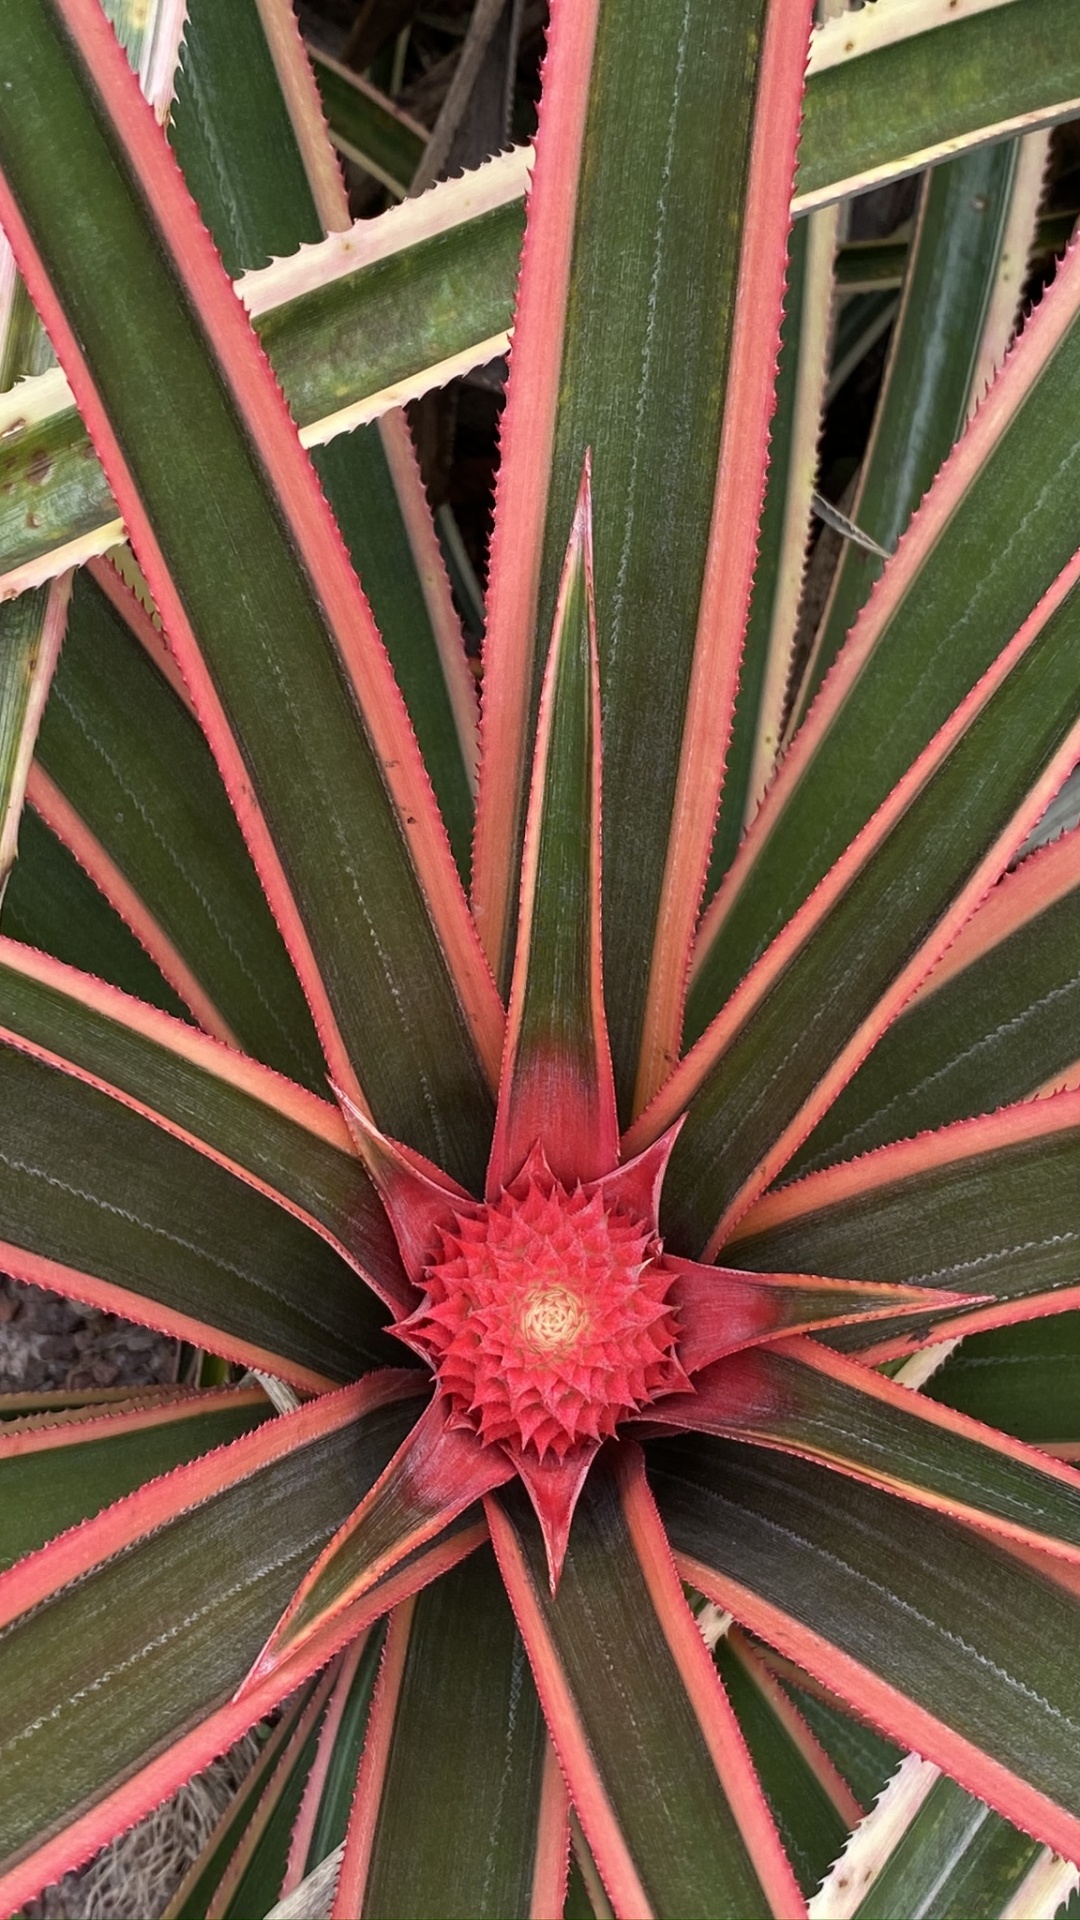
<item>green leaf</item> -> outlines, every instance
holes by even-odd
[[[5,1264],[13,1271],[165,1327],[212,1348],[219,1337],[224,1352],[309,1384],[350,1378],[386,1354],[377,1332],[382,1310],[354,1272],[317,1236],[259,1193],[109,1096],[7,1046],[0,1049],[0,1167],[3,1172]]]
[[[393,216],[399,242],[384,252],[374,245],[375,234],[392,234],[375,220],[364,224],[374,231],[351,271],[342,272],[341,242],[336,239],[276,268],[248,276],[242,285],[255,310],[254,322],[308,446],[320,445],[345,427],[370,418],[450,377],[490,359],[505,349],[523,227],[524,168],[517,157],[492,163],[504,184],[493,194],[487,172],[436,188]],[[55,374],[0,402],[11,491],[0,494],[0,572],[47,578],[64,564],[63,547],[79,538],[92,553],[119,537],[116,506],[65,384]]]
[[[829,377],[826,395],[827,400],[834,399],[850,377],[893,323],[899,309],[899,297],[891,291],[874,290],[866,293],[856,293],[845,299],[841,305],[832,340]]]
[[[191,1020],[190,1012],[121,918],[64,845],[29,807],[25,808],[20,823],[19,855],[5,895],[0,920],[4,933],[32,948],[43,950],[183,1020]]]
[[[65,628],[69,586],[62,578],[50,589],[41,589],[0,605],[0,903],[17,850],[18,829],[33,748],[42,709],[50,685]]]
[[[4,330],[3,344],[0,350],[0,392],[5,392],[21,380],[43,373],[55,365],[55,357],[23,282],[19,278],[14,288]]]
[[[414,1414],[410,1405],[386,1407],[295,1450],[159,1527],[23,1616],[0,1640],[0,1689],[5,1705],[4,1753],[17,1754],[0,1813],[0,1856],[10,1859],[112,1787],[230,1698],[297,1581],[333,1530],[372,1483]]]
[[[997,1916],[1005,1911],[1044,1849],[1037,1843],[945,1776],[935,1781],[897,1843],[888,1854],[864,1897],[852,1908],[853,1920],[889,1920],[897,1914],[916,1913],[930,1920],[963,1920],[974,1914]],[[849,1863],[841,1860],[836,1871],[842,1873]]]
[[[1071,1448],[1080,1442],[1080,1410],[1075,1386],[1080,1365],[1080,1315],[1075,1310],[967,1337],[923,1389],[927,1397],[997,1427],[1039,1447],[1063,1443]]]
[[[444,362],[457,362],[464,372],[485,342],[487,358],[494,357],[509,328],[523,228],[524,168],[517,156],[510,164],[495,162],[499,175],[484,171],[430,190],[418,202],[367,224],[371,231],[367,249],[359,246],[352,270],[338,274],[318,279],[314,258],[249,285],[260,335],[309,446],[327,437],[332,423],[384,410],[391,401],[377,398],[391,388],[417,393],[447,377]],[[490,191],[498,178],[506,182],[499,195]]]
[[[891,552],[965,424],[986,311],[997,274],[1004,227],[1018,160],[1017,141],[979,148],[928,173],[917,223],[909,252],[904,297],[894,332],[871,439],[849,511],[852,519],[881,546]],[[808,706],[883,566],[879,558],[849,542],[844,547],[799,697],[800,714]]]
[[[307,1006],[267,904],[218,773],[201,732],[101,587],[84,571],[77,577],[64,652],[38,738],[38,760],[164,929],[245,1050],[321,1092],[325,1086],[325,1065]]]
[[[570,1866],[567,1895],[563,1910],[564,1920],[594,1920],[595,1911],[584,1876],[576,1856],[572,1854]],[[606,1911],[606,1900],[604,1906]]]
[[[366,1090],[383,1122],[474,1179],[483,1164],[491,1102],[471,1022],[494,1023],[473,939],[406,730],[334,536],[269,393],[262,401],[279,475],[310,508],[305,555],[284,536],[280,503],[249,430],[250,390],[262,378],[224,283],[220,291],[208,261],[199,319],[177,296],[179,266],[163,257],[164,227],[189,219],[174,176],[154,161],[163,202],[148,222],[144,160],[121,156],[99,116],[100,98],[53,35],[51,6],[45,1],[20,12],[9,50],[12,72],[25,74],[21,100],[48,99],[45,122],[32,112],[0,124],[0,154],[50,255],[51,269],[121,430],[128,465],[139,481],[124,510],[137,521],[146,509],[170,555],[167,576],[155,559],[151,583],[177,647],[189,620],[211,665],[218,695],[242,737],[243,755],[320,961],[327,1023],[333,1018],[348,1058],[365,1062]],[[409,846],[367,727],[382,728],[381,754],[400,763],[394,782],[413,823]],[[327,638],[327,596],[337,597],[336,626],[348,602],[356,618],[344,657]],[[349,670],[357,646],[376,685],[362,726]],[[173,444],[158,428],[171,396],[182,404],[187,432]],[[312,996],[319,987],[294,920],[291,945]],[[132,117],[122,135],[157,155],[151,127]],[[214,744],[240,781],[236,750],[217,725]],[[90,243],[78,210],[89,193],[95,204],[95,232]],[[281,896],[285,874],[265,856],[263,877]],[[224,406],[220,352],[227,352],[234,399]],[[457,1115],[451,1136],[439,1117],[441,1091]],[[57,113],[66,125],[62,147],[47,140]],[[99,51],[117,86],[124,80],[103,41]],[[470,985],[461,988],[451,966],[472,969]],[[426,1062],[423,1080],[413,1071],[418,1049]],[[283,918],[297,910],[280,898],[274,902]],[[188,637],[185,669],[197,671]],[[412,851],[425,873],[426,898]]]
[[[1074,1847],[1080,1756],[1080,1689],[1069,1651],[1075,1635],[1076,1599],[1041,1573],[1022,1566],[985,1538],[943,1516],[899,1505],[893,1497],[851,1481],[841,1503],[818,1467],[777,1453],[694,1437],[654,1448],[651,1458],[658,1503],[687,1576],[725,1593],[744,1621],[849,1697],[897,1738],[935,1760],[968,1788],[1066,1852]]]
[[[365,1914],[475,1915],[478,1920],[503,1920],[530,1915],[547,1735],[526,1656],[490,1552],[482,1551],[425,1592],[416,1600],[393,1718],[390,1752],[382,1778],[373,1782],[375,1827],[362,1910]]]
[[[189,0],[169,136],[189,186],[231,277],[292,252],[303,242],[317,242],[324,235],[312,192],[297,156],[294,130],[271,63],[257,6],[240,3],[226,11],[209,0]],[[236,74],[243,73],[247,84],[237,87]]]
[[[70,583],[60,579],[51,591],[36,591],[13,603],[0,604],[0,904],[17,851],[19,823],[36,733],[64,630]],[[50,363],[52,353],[20,277],[16,273],[7,240],[0,237],[0,308],[0,391],[6,390]]]
[[[882,285],[899,288],[904,281],[910,244],[905,240],[875,240],[847,241],[840,247],[836,262],[836,283],[839,290],[871,292]]]
[[[205,1405],[189,1399],[169,1408],[148,1412],[118,1413],[72,1424],[69,1428],[46,1427],[16,1435],[7,1427],[0,1431],[0,1566],[8,1567],[67,1528],[75,1525],[153,1478],[254,1428],[271,1415],[273,1409],[262,1393],[230,1392],[207,1395]]]
[[[427,131],[396,107],[365,80],[315,48],[308,49],[332,138],[339,151],[400,195],[407,192],[427,144]]]
[[[5,470],[11,488],[0,496],[0,565],[13,592],[52,578],[85,554],[102,553],[123,537],[123,524],[107,482],[65,383],[54,368],[34,383],[26,383],[0,399],[0,415],[10,435],[5,441]]]
[[[1080,96],[1080,21],[1070,0],[1012,0],[1012,4],[979,11],[811,74],[806,93],[797,186],[800,204],[812,204],[917,169],[962,147],[1077,113]]]
[[[804,1676],[805,1684],[797,1684],[789,1664],[785,1670],[784,1685],[799,1712],[850,1786],[862,1806],[870,1808],[902,1757],[902,1751],[867,1724],[842,1711],[839,1701],[829,1699]]]

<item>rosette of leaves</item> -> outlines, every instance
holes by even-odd
[[[352,233],[313,78],[285,1],[142,11],[123,49],[97,0],[1,0],[0,216],[24,283],[4,283],[23,330],[7,425],[16,518],[4,633],[4,861],[26,811],[0,939],[0,1263],[9,1273],[157,1326],[206,1358],[183,1388],[7,1411],[0,1447],[0,1806],[6,1908],[97,1849],[268,1715],[262,1758],[172,1906],[177,1915],[263,1912],[343,1843],[333,1913],[707,1915],[1054,1911],[1078,1857],[1080,1485],[1072,1363],[1080,1223],[1075,831],[1006,872],[1080,755],[1080,609],[1075,476],[1080,438],[1080,257],[1073,253],[963,432],[1011,326],[1041,167],[1015,138],[1076,105],[1077,17],[1053,0],[997,0],[948,25],[930,3],[832,22],[814,45],[791,230],[810,8],[783,0],[557,0],[518,275],[521,163],[497,161]],[[960,150],[924,188],[860,515],[875,547],[838,584],[779,753],[836,266],[832,200]],[[514,329],[487,598],[482,718],[399,400],[498,350]],[[120,517],[139,571],[102,560]],[[33,361],[29,295],[60,361]],[[894,1758],[916,1752],[849,1845]],[[925,1352],[964,1337],[934,1378]]]

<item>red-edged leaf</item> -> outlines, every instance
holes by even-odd
[[[393,1306],[406,1309],[412,1301],[381,1204],[351,1149],[348,1131],[335,1107],[243,1054],[61,962],[0,936],[0,1040],[121,1101],[282,1205],[324,1237]]]
[[[350,1131],[390,1218],[407,1275],[414,1285],[420,1285],[431,1256],[437,1228],[448,1223],[460,1210],[475,1212],[477,1204],[469,1194],[431,1162],[409,1148],[382,1135],[343,1090],[336,1089]],[[415,1297],[407,1296],[407,1306],[415,1306]]]
[[[543,1719],[522,1646],[492,1556],[485,1551],[393,1617],[376,1700],[373,1707],[334,1910],[338,1913],[467,1914],[485,1920],[532,1913],[540,1920],[562,1911],[567,1850],[565,1797],[554,1778]],[[416,1804],[424,1806],[424,1821],[417,1827]]]
[[[625,1138],[627,1149],[638,1150],[687,1105],[691,1109],[674,1151],[665,1191],[666,1218],[688,1252],[705,1238],[707,1258],[716,1253],[738,1217],[776,1175],[992,884],[1073,765],[1080,747],[1077,663],[1080,653],[1079,553],[826,877],[786,926]],[[986,767],[1008,771],[990,782]],[[954,831],[961,808],[966,831]]]
[[[473,887],[474,912],[492,965],[502,979],[510,979],[516,868],[527,800],[518,762],[536,672],[534,628],[539,568],[535,531],[544,514],[555,430],[555,410],[571,264],[576,177],[580,162],[599,9],[598,0],[557,7],[544,68],[543,130],[528,191],[528,264],[523,267],[516,300],[513,405],[503,426],[492,578],[488,598],[488,670],[482,714],[482,756]],[[521,537],[529,529],[528,565],[522,566]]]
[[[388,1629],[371,1711],[361,1766],[331,1917],[359,1915],[371,1859],[376,1813],[388,1765],[398,1702],[401,1692],[415,1600],[408,1600],[393,1611]]]
[[[779,237],[786,234],[798,127],[799,81],[805,62],[807,27],[805,8],[772,4],[762,23],[752,138],[749,147],[738,276],[732,297],[733,324],[723,421],[679,767],[651,961],[634,1108],[639,1112],[663,1083],[680,1048],[687,961],[705,882],[730,736],[758,542],[758,523],[763,499],[786,263]]]
[[[320,1730],[317,1753],[307,1781],[291,1837],[281,1896],[291,1893],[330,1850],[329,1844],[318,1845],[319,1839],[326,1841],[326,1824],[323,1805],[331,1775],[339,1770],[339,1742],[353,1732],[357,1705],[367,1705],[374,1672],[373,1655],[378,1646],[378,1636],[373,1640],[370,1632],[359,1636],[341,1657],[324,1721]]]
[[[679,1359],[686,1371],[692,1374],[740,1348],[780,1338],[795,1331],[835,1326],[945,1306],[947,1302],[928,1288],[872,1287],[858,1282],[792,1274],[752,1275],[734,1268],[706,1266],[667,1255],[667,1263],[677,1275],[668,1297],[680,1317]],[[963,1295],[954,1295],[950,1304],[967,1304]]]
[[[848,1829],[856,1825],[865,1811],[841,1772],[751,1640],[733,1624],[721,1642],[744,1671],[795,1749]]]
[[[795,1916],[804,1909],[730,1708],[682,1593],[633,1447],[595,1466],[581,1495],[558,1595],[550,1596],[540,1532],[520,1496],[510,1493],[488,1499],[489,1526],[578,1816],[616,1911],[627,1915],[768,1911]]]
[[[4,220],[83,409],[312,1006],[336,1076],[356,1093],[355,1066],[361,1061],[365,1096],[396,1133],[412,1133],[464,1170],[475,1169],[486,1139],[502,1019],[393,675],[317,484],[253,335],[95,0],[36,0],[12,22],[11,71],[23,74],[22,102],[45,96],[64,117],[65,141],[44,148],[26,114],[0,128]],[[186,438],[164,453],[157,424],[169,405],[172,381],[182,391]],[[459,1125],[444,1138],[430,1076],[452,1078]],[[86,191],[95,194],[96,242],[87,248],[85,227],[75,213]],[[401,1066],[420,1049],[427,1063],[428,1084]],[[197,478],[184,451],[199,448]],[[206,485],[211,446],[216,480]]]
[[[1075,1262],[1080,1126],[1080,1093],[1062,1093],[877,1150],[861,1159],[814,1174],[760,1200],[739,1225],[726,1250],[728,1258],[764,1270],[805,1261],[813,1269],[870,1280],[977,1289],[990,1297],[990,1303],[878,1330],[871,1344],[855,1329],[833,1332],[829,1344],[864,1348],[878,1359],[909,1351],[924,1341],[1055,1313],[1080,1304]]]
[[[532,1149],[540,1143],[551,1171],[565,1184],[599,1178],[611,1170],[618,1153],[618,1126],[604,1006],[600,943],[600,724],[592,556],[592,528],[589,463],[587,458],[560,586],[541,699],[524,848],[520,914],[495,1132],[487,1176],[489,1201],[516,1177]]]
[[[228,1748],[257,1721],[275,1709],[288,1694],[367,1629],[383,1613],[444,1576],[486,1541],[487,1530],[483,1522],[451,1529],[443,1539],[421,1553],[340,1618],[298,1656],[257,1689],[213,1711],[179,1739],[170,1738],[166,1752],[143,1767],[86,1813],[73,1818],[58,1837],[36,1846],[0,1879],[0,1895],[18,1907],[38,1889],[99,1850],[102,1844],[137,1821]]]
[[[243,1180],[124,1103],[25,1049],[0,1044],[0,1153],[3,1157],[3,1268],[13,1274],[286,1378],[302,1388],[321,1388],[389,1359],[379,1303],[325,1239]]]
[[[650,1411],[659,1423],[686,1425],[735,1439],[747,1439],[796,1453],[1024,1545],[1036,1547],[1080,1566],[1080,1473],[1019,1442],[914,1392],[805,1338],[792,1338],[723,1359],[697,1377],[695,1394],[657,1403]]]
[[[382,1373],[328,1395],[202,1459],[190,1463],[113,1505],[99,1518],[61,1537],[0,1577],[0,1628],[89,1572],[114,1553],[157,1530],[175,1516],[212,1497],[269,1464],[344,1427],[367,1413],[412,1397],[424,1389],[421,1377],[402,1371]]]
[[[168,933],[155,917],[123,871],[42,766],[36,762],[30,768],[26,793],[27,801],[49,829],[61,841],[130,930],[205,1032],[235,1049],[239,1043],[221,1013]]]
[[[5,1754],[18,1749],[2,1808],[0,1899],[17,1908],[33,1889],[80,1859],[158,1802],[339,1649],[330,1635],[231,1711],[225,1704],[283,1604],[323,1542],[377,1475],[402,1432],[416,1380],[388,1374],[283,1417],[134,1493],[0,1576],[0,1663],[4,1667]],[[428,1566],[412,1565],[397,1592],[428,1578]],[[343,1638],[369,1624],[354,1611]],[[396,1597],[392,1584],[372,1606],[373,1613]],[[93,1721],[93,1738],[83,1737],[84,1715]]]
[[[259,1754],[161,1915],[161,1920],[190,1920],[191,1914],[203,1915],[211,1895],[233,1850],[241,1842],[245,1827],[305,1705],[304,1689],[286,1706]]]
[[[950,710],[963,701],[1076,552],[1076,524],[1062,508],[1074,442],[1071,425],[1080,296],[1080,257],[1074,252],[1061,271],[922,506],[795,739],[701,927],[696,944],[687,1027],[696,1039],[761,954],[928,744]],[[868,719],[870,711],[891,717],[884,730]],[[1060,476],[1063,490],[1048,489],[1047,475]]]
[[[599,1449],[599,1442],[589,1441],[572,1448],[562,1460],[551,1459],[540,1462],[530,1453],[523,1451],[514,1456],[514,1463],[519,1477],[527,1490],[540,1526],[547,1563],[549,1589],[555,1595],[562,1574],[573,1516],[588,1473]]]
[[[809,7],[703,0],[676,11],[622,16],[577,1],[553,9],[542,112],[519,292],[493,546],[474,897],[486,947],[502,980],[508,978],[526,799],[524,777],[565,543],[586,447],[593,447],[597,612],[605,748],[605,941],[621,960],[607,993],[616,1082],[627,1105],[632,1094],[649,985],[681,1002],[684,963],[712,831],[753,560],[777,337],[801,76],[809,27]],[[645,699],[662,635],[670,697]],[[708,696],[689,705],[687,694],[708,684]]]
[[[1027,857],[1000,881],[792,1160],[790,1172],[801,1175],[900,1139],[1029,1097],[1077,1086],[1078,1039],[1075,955],[1080,913],[1080,832],[1074,829],[1055,843]]]
[[[10,1416],[10,1401],[0,1402],[5,1417],[0,1428],[0,1564],[8,1566],[144,1483],[196,1456],[219,1447],[267,1420],[274,1411],[261,1388],[208,1391],[173,1389],[141,1403],[113,1406],[87,1406],[76,1410],[42,1409],[21,1420]]]
[[[928,998],[976,962],[1000,946],[1026,924],[1042,915],[1080,885],[1080,828],[1074,828],[1049,845],[1030,854],[991,891],[910,1002],[912,1008]]]
[[[62,659],[38,739],[36,768],[50,784],[39,791],[42,809],[104,895],[187,994],[195,1011],[220,1035],[230,1031],[244,1050],[321,1092],[325,1085],[325,1064],[303,993],[254,870],[216,765],[191,709],[190,698],[159,626],[111,565],[102,562],[76,579]],[[78,957],[84,929],[73,913],[73,924],[61,951],[66,958]],[[46,791],[66,803],[68,821],[46,805]],[[97,971],[87,945],[87,970]]]
[[[1075,1637],[1076,1592],[1056,1577],[1073,1571],[1043,1554],[1023,1555],[966,1526],[849,1480],[839,1501],[817,1466],[780,1453],[693,1436],[655,1448],[652,1478],[683,1576],[903,1745],[933,1759],[969,1790],[1070,1858],[1078,1857],[1080,1822],[1077,1818],[1080,1699],[1071,1648]]]
[[[254,1688],[316,1634],[482,1496],[511,1477],[511,1464],[501,1449],[482,1446],[471,1433],[448,1426],[446,1401],[437,1395],[366,1498],[344,1524],[303,1581],[247,1679],[245,1689]]]
[[[737,1716],[783,1842],[805,1897],[812,1897],[864,1811],[793,1704],[736,1627],[720,1633],[711,1651],[726,1691]],[[718,1609],[710,1606],[698,1617],[707,1641],[712,1637]]]
[[[565,1781],[555,1750],[549,1739],[546,1748],[539,1814],[529,1920],[545,1920],[548,1914],[561,1912],[566,1900],[570,1849],[569,1799]]]
[[[335,1679],[334,1667],[304,1690],[287,1740],[247,1822],[239,1844],[232,1853],[205,1910],[206,1920],[224,1920],[232,1912],[250,1910],[252,1872],[261,1881],[259,1854],[277,1850],[274,1828],[280,1826],[283,1814],[302,1791],[303,1774],[312,1761],[320,1726]]]
[[[316,455],[317,470],[387,645],[460,867],[467,868],[472,821],[471,786],[475,783],[478,714],[476,690],[411,435],[403,413],[394,410],[369,431],[338,433],[332,446]],[[278,152],[274,183],[296,192],[300,175],[310,190],[321,223],[329,234],[341,234],[352,226],[346,187],[331,143],[315,74],[292,7],[284,0],[268,0],[257,13],[295,141],[295,153]],[[203,176],[210,148],[222,175],[222,207],[195,194],[212,233],[232,232],[236,203],[250,195],[254,156],[244,148],[243,121],[229,113],[225,86],[217,115],[192,112],[175,137],[185,171],[197,147]],[[303,269],[308,233],[295,227],[287,246],[268,232],[257,237],[274,256],[278,270]],[[268,125],[274,104],[268,75],[254,80],[264,125]],[[219,74],[236,55],[235,27],[219,40]],[[200,19],[199,48],[206,46],[206,26]],[[364,87],[358,75],[348,75],[353,86]],[[251,79],[251,55],[244,63]]]

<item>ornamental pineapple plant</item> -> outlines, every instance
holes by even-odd
[[[403,192],[423,159],[422,129],[302,43],[288,1],[0,0],[4,567],[0,678],[0,1268],[182,1341],[182,1385],[0,1402],[0,1888],[7,1913],[145,1815],[254,1725],[268,1728],[258,1762],[168,1909],[174,1916],[263,1914],[321,1868],[333,1915],[1051,1915],[1073,1890],[1080,1850],[1078,1269],[1080,828],[1028,852],[1029,837],[1080,758],[1080,256],[1071,252],[1007,358],[1052,123],[1080,100],[1080,24],[1070,0],[885,0],[815,30],[805,0],[552,0],[537,140],[352,227],[329,131]],[[941,162],[922,182],[883,392],[851,512],[854,524],[808,655],[794,646],[833,307],[865,345],[898,270],[843,241],[839,210],[860,188]],[[502,353],[511,344],[488,584],[480,708],[401,402]]]

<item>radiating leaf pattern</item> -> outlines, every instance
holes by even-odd
[[[811,0],[551,0],[537,141],[407,199],[421,156],[446,151],[400,103],[402,76],[448,26],[442,9],[366,8],[337,56],[307,56],[289,0],[196,1],[180,6],[110,9],[153,102],[144,104],[98,0],[0,0],[8,84],[0,88],[0,369],[29,379],[0,396],[2,590],[0,715],[0,1197],[0,1268],[176,1337],[219,1385],[0,1399],[0,1893],[14,1911],[258,1723],[262,1756],[168,1909],[173,1918],[269,1912],[329,1856],[334,1914],[774,1916],[924,1913],[1032,1920],[1068,1894],[1080,1848],[1077,1697],[1080,1032],[1074,1016],[1077,829],[1006,871],[1080,753],[1075,475],[1080,255],[1068,258],[971,422],[970,400],[1007,335],[1042,164],[1029,133],[1080,109],[1080,18],[1070,0],[913,0],[837,13],[811,37]],[[484,637],[482,709],[402,404],[511,348]],[[891,363],[850,517],[891,559],[849,543],[826,606],[798,605],[828,387],[891,321],[906,271]],[[843,201],[950,156],[922,185],[916,231],[847,249]],[[352,225],[335,153],[387,183],[392,209]],[[537,45],[530,9],[508,8],[491,46]]]

